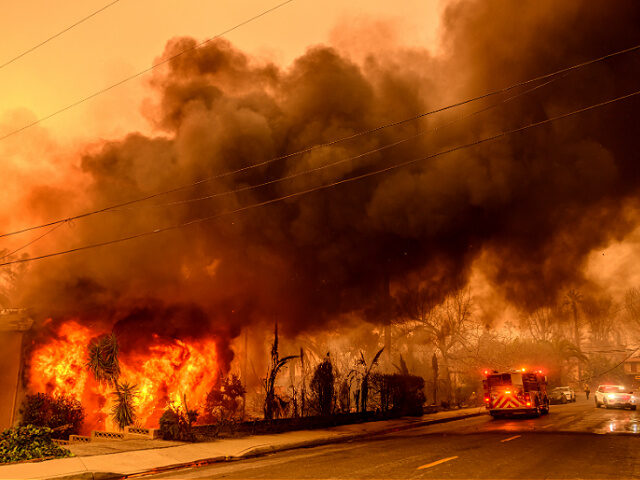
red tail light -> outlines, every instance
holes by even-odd
[[[526,402],[526,406],[531,406],[531,402]]]
[[[530,395],[527,391],[524,395],[525,400],[527,403],[528,406],[530,403]]]
[[[485,403],[488,403],[489,401],[489,397],[485,397],[484,399]]]

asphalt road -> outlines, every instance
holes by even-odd
[[[495,420],[487,415],[409,430],[352,442],[278,453],[263,457],[169,472],[149,478],[252,478],[280,479],[307,478],[311,479],[338,478],[352,479],[377,478],[492,478],[496,479],[567,478],[640,478],[640,411],[596,409],[592,401],[586,401],[583,394],[576,404],[552,405],[550,415],[539,418]]]

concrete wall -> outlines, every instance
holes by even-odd
[[[12,426],[13,420],[12,415],[17,417],[17,411],[20,405],[15,406],[15,413],[14,410],[14,401],[18,384],[21,358],[21,349],[23,332],[9,331],[11,332],[0,332],[0,431]]]

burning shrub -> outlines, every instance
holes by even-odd
[[[55,457],[55,458],[72,456],[69,451],[58,446],[52,440],[52,429],[45,427],[38,427],[30,425],[8,429],[0,434],[0,463],[16,462],[38,458]]]
[[[69,396],[62,395],[56,396],[45,393],[35,393],[37,394],[27,395],[21,407],[20,412],[22,417],[21,426],[26,426],[31,425],[39,427],[48,427],[51,431],[52,438],[65,439],[72,434],[79,434],[85,417],[85,413],[81,404],[75,399]]]
[[[311,381],[310,386],[312,394],[311,403],[312,401],[312,407],[316,410],[318,414],[325,416],[331,415],[335,393],[334,384],[335,379],[332,364],[328,354],[324,361],[317,366]]]
[[[186,395],[183,398],[183,406],[178,406],[172,405],[164,412],[159,421],[162,438],[166,440],[195,441],[195,437],[192,430],[192,425],[197,419],[199,414],[196,410],[192,410],[187,406]]]
[[[201,419],[202,422],[208,424],[216,424],[221,427],[234,421],[237,417],[240,405],[243,397],[246,391],[240,380],[235,374],[230,377],[220,377],[219,381],[211,389],[207,396],[204,409],[204,414]]]

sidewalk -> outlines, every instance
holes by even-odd
[[[156,446],[147,449],[83,456],[29,463],[0,466],[0,480],[19,479],[95,480],[115,479],[123,476],[190,466],[195,463],[199,464],[238,459],[285,450],[335,443],[388,433],[485,414],[486,410],[483,406],[459,410],[447,411],[416,417],[339,426],[327,429],[295,431],[271,435],[259,435],[233,439],[226,439],[204,443],[194,443],[166,446],[160,448]]]

